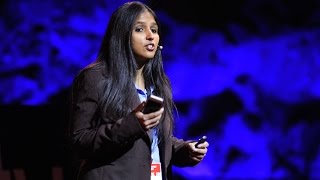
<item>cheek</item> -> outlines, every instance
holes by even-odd
[[[135,48],[136,50],[137,44],[135,40],[131,40],[131,47],[134,52]]]
[[[135,46],[137,47],[139,45],[141,40],[136,37],[132,37],[131,42],[132,47]]]
[[[133,38],[135,39],[132,39],[131,44],[131,48],[134,50],[132,51],[137,51],[142,49],[144,45],[143,42],[143,40],[137,38]]]
[[[155,37],[155,41],[157,42],[157,45],[160,41],[160,39],[159,35]]]
[[[133,43],[131,48],[132,48],[133,55],[134,54],[136,55],[141,54],[141,48],[138,44],[134,43]]]
[[[133,42],[131,45],[131,47],[134,53],[135,52],[136,52],[138,48],[139,47],[137,43]]]

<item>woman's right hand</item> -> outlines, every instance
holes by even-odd
[[[163,106],[160,110],[147,114],[142,113],[142,111],[145,105],[145,102],[142,102],[135,110],[135,115],[138,120],[140,124],[146,131],[150,129],[151,129],[157,125],[158,125],[164,111],[164,110]]]

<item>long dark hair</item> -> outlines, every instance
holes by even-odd
[[[134,85],[135,76],[138,68],[131,46],[131,37],[133,26],[133,24],[138,16],[145,11],[150,12],[154,17],[159,29],[159,37],[161,37],[160,24],[155,12],[146,5],[140,2],[134,1],[132,2],[128,2],[119,7],[112,15],[108,24],[98,55],[97,60],[92,64],[87,67],[92,68],[106,68],[105,80],[103,83],[104,91],[103,98],[100,104],[101,111],[106,116],[112,120],[116,120],[125,116],[131,111],[130,106],[134,98],[138,95]],[[153,86],[155,91],[152,93],[164,98],[164,103],[165,111],[163,115],[166,121],[169,120],[170,125],[173,125],[173,111],[174,105],[172,97],[172,92],[170,82],[164,71],[163,66],[161,51],[162,50],[158,49],[153,59],[151,59],[144,65],[143,74],[145,81],[145,85],[147,88]],[[159,133],[161,133],[161,128],[159,128]],[[164,119],[160,122],[164,123]]]

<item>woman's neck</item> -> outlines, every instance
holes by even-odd
[[[144,90],[145,88],[145,84],[143,75],[142,70],[143,72],[143,68],[141,68],[137,70],[135,80],[135,84],[139,89]]]

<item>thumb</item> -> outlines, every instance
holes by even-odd
[[[135,110],[133,111],[137,112],[138,111],[142,111],[145,105],[145,101],[141,103],[135,108]]]

